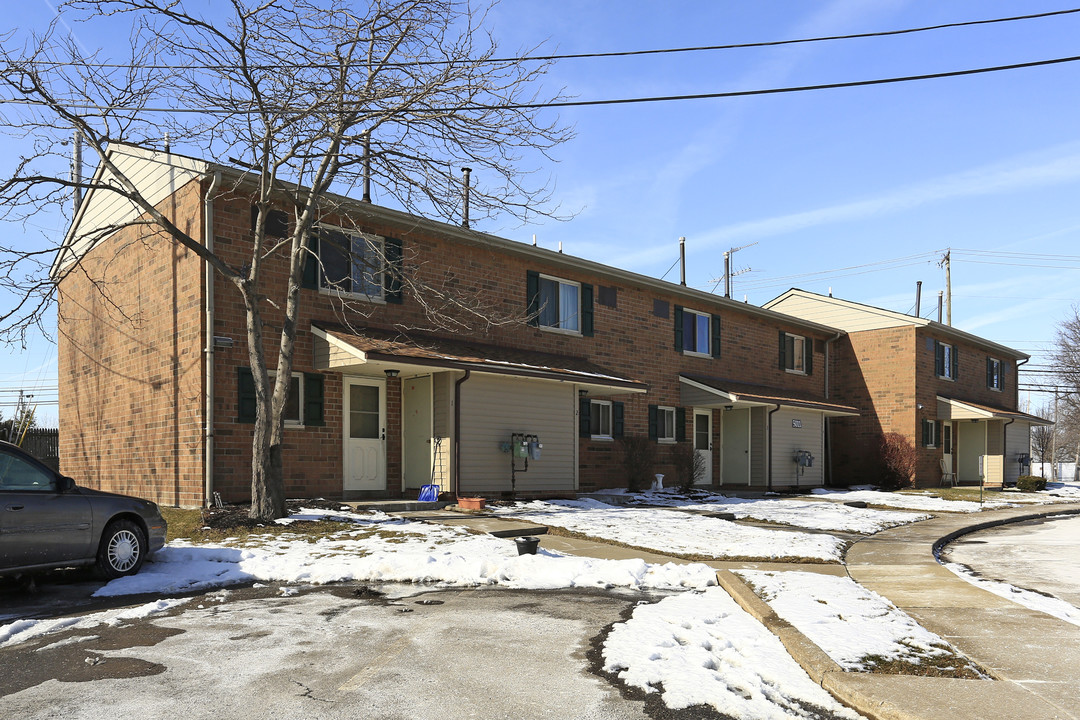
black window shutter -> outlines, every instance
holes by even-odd
[[[396,238],[386,237],[384,241],[384,250],[386,266],[383,273],[384,295],[385,302],[399,304],[403,303],[403,285],[402,281],[403,261],[403,254],[402,241]]]
[[[648,438],[655,441],[658,437],[658,405],[648,405]]]
[[[787,334],[783,331],[779,331],[779,369],[784,370],[787,368],[786,354],[787,342]]]
[[[929,421],[924,419],[922,422],[922,445],[927,448],[930,444],[930,438]]]
[[[304,373],[304,414],[303,421],[306,426],[325,426],[324,413],[324,375],[317,373]]]
[[[674,333],[675,335],[674,342],[676,350],[680,352],[684,351],[683,322],[683,308],[675,304],[673,313],[674,317]]]
[[[807,375],[812,375],[813,367],[814,341],[812,338],[806,337],[804,343],[804,370]]]
[[[957,380],[958,376],[959,360],[957,347],[954,344],[951,351],[951,376],[953,380]]]
[[[711,329],[712,333],[711,341],[712,345],[711,352],[712,357],[717,358],[721,357],[721,318],[717,315],[712,315]]]
[[[318,238],[314,234],[308,236],[307,251],[301,285],[306,289],[318,289],[319,283],[319,264],[317,255],[318,249]]]
[[[993,360],[988,357],[986,361],[986,381],[987,387],[994,388]]]
[[[590,407],[591,401],[586,397],[579,399],[579,436],[586,438],[591,437]]]
[[[612,436],[616,438],[624,436],[624,404],[621,402],[612,402]]]
[[[539,326],[539,273],[535,271],[527,271],[527,302],[528,324],[534,326]]]
[[[248,367],[238,367],[238,413],[237,422],[253,423],[256,419],[257,407],[257,400],[252,372]]]
[[[590,284],[581,283],[581,331],[584,336],[594,336],[594,293],[593,286]]]
[[[675,409],[675,420],[676,442],[684,442],[686,439],[686,415],[685,408],[680,407]]]
[[[944,376],[944,351],[940,342],[934,339],[935,367],[935,375],[939,376]]]
[[[264,233],[266,237],[284,238],[289,236],[288,225],[288,215],[285,211],[279,210],[268,210],[266,214],[264,228]],[[258,205],[253,204],[251,208],[251,228],[253,234],[257,225],[259,210]]]

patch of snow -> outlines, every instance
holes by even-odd
[[[780,617],[792,625],[823,650],[845,670],[869,670],[864,661],[868,656],[919,663],[925,657],[951,654],[946,641],[921,627],[909,616],[883,597],[859,585],[849,578],[794,571],[782,572],[740,570],[735,573],[752,584],[758,593]]]
[[[496,584],[517,588],[549,589],[575,587],[676,589],[699,588],[715,584],[715,571],[701,564],[652,564],[639,560],[606,560],[569,556],[542,549],[537,555],[518,555],[514,541],[473,534],[464,529],[395,519],[385,523],[365,521],[354,530],[342,530],[310,543],[304,536],[249,536],[242,548],[172,542],[164,548],[138,574],[113,580],[94,593],[97,597],[148,593],[177,594],[230,585],[273,582],[322,584],[345,581],[433,583],[443,586],[468,586]]]
[[[57,633],[68,629],[77,628],[83,629],[103,625],[116,626],[126,621],[140,619],[165,611],[188,602],[188,598],[175,598],[171,599],[161,599],[135,607],[112,610],[72,617],[48,619],[24,619],[0,626],[0,647],[23,643],[41,636]]]
[[[1080,610],[1070,603],[1060,599],[1017,587],[1008,583],[975,575],[970,568],[962,564],[942,562],[942,565],[963,579],[975,586],[1035,611],[1042,612],[1080,627]]]
[[[536,501],[495,508],[497,514],[559,527],[593,537],[611,540],[661,553],[674,553],[715,558],[744,557],[776,559],[805,558],[840,562],[844,541],[831,535],[767,529],[737,525],[728,521],[659,509],[616,507],[591,499],[579,500]]]
[[[837,490],[833,489],[817,488],[810,493],[835,502],[861,501],[871,505],[934,512],[947,512],[970,513],[979,512],[984,509],[997,509],[1009,507],[1011,503],[995,499],[988,500],[981,505],[977,502],[969,501],[946,500],[939,497],[864,489]],[[1000,494],[994,493],[991,497],[998,498]]]
[[[860,718],[858,714],[835,701],[826,691],[812,681],[785,650],[779,639],[739,607],[723,589],[711,588],[701,593],[685,593],[664,599],[655,604],[639,605],[629,620],[615,625],[603,645],[604,668],[629,685],[649,693],[661,691],[664,703],[675,710],[705,704],[727,717],[779,720],[794,717]]]
[[[750,499],[727,497],[723,495],[697,491],[691,499],[668,493],[650,491],[637,495],[639,503],[714,512],[730,512],[735,514],[737,519],[747,518],[808,529],[872,534],[888,528],[928,519],[931,515],[888,510],[853,508],[842,504],[791,498]]]

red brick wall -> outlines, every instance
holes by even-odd
[[[526,313],[526,271],[533,270],[570,280],[617,288],[617,308],[594,303],[594,337],[584,337],[542,330],[519,323],[481,328],[472,336],[487,343],[587,358],[612,372],[649,384],[649,394],[613,397],[625,403],[626,434],[647,434],[647,404],[680,406],[678,372],[684,371],[824,395],[824,357],[821,342],[815,343],[814,373],[808,377],[785,372],[778,367],[778,329],[808,335],[796,325],[780,325],[742,311],[738,303],[696,302],[631,286],[560,264],[557,253],[544,263],[492,248],[440,237],[423,230],[366,222],[361,230],[402,239],[406,270],[427,284],[450,288],[464,296],[479,298],[486,306],[508,315]],[[215,334],[233,337],[236,346],[216,353],[216,431],[219,450],[215,466],[215,486],[229,499],[241,500],[247,494],[250,427],[236,423],[236,364],[248,365],[243,310],[236,288],[219,278],[216,291]],[[288,494],[341,493],[341,375],[325,374],[326,427],[287,430],[284,451]],[[313,290],[302,290],[295,371],[314,371],[310,322],[346,323],[356,327],[435,329],[414,297],[407,295],[401,306],[354,302],[355,307],[344,311],[337,300]],[[674,349],[674,304],[722,315],[722,353],[719,359],[686,356]],[[239,197],[215,203],[216,251],[235,266],[243,265],[250,236],[250,205]],[[615,444],[580,440],[580,482],[582,490],[625,485]],[[391,383],[388,400],[388,485],[391,494],[401,489],[399,384]],[[265,305],[267,328],[265,351],[271,367],[275,364],[281,313]],[[267,287],[284,287],[285,265],[283,260],[266,266]],[[661,319],[653,314],[654,298],[669,302],[669,317]],[[669,448],[661,446],[661,465]],[[687,409],[689,440],[691,414]],[[348,225],[334,217],[327,221]],[[819,341],[827,336],[808,334]]]
[[[940,484],[942,448],[922,448],[921,421],[937,419],[937,395],[1015,410],[1017,372],[1014,361],[970,343],[959,342],[933,330],[913,326],[853,332],[835,343],[836,350],[831,363],[831,396],[838,402],[855,406],[863,412],[860,417],[831,420],[834,473],[837,481],[846,484],[877,482],[877,441],[881,433],[895,432],[904,435],[920,451],[915,483],[924,487]],[[953,345],[958,351],[959,373],[956,381],[936,377],[933,339]],[[986,359],[989,355],[1002,361],[1004,386],[1000,392],[986,386]]]
[[[58,285],[60,470],[85,486],[145,497],[166,505],[193,505],[201,502],[202,449],[201,260],[170,240],[130,227],[94,248]],[[201,236],[201,205],[197,186],[187,185],[158,207],[194,238]]]

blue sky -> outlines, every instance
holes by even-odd
[[[921,82],[754,97],[563,109],[560,117],[576,129],[576,139],[554,150],[556,162],[538,169],[553,182],[555,197],[573,220],[525,225],[486,221],[479,229],[551,248],[646,274],[678,281],[678,237],[687,237],[688,285],[710,290],[723,273],[723,250],[755,243],[735,256],[734,296],[760,305],[792,286],[905,312],[913,309],[916,280],[923,281],[923,315],[931,314],[945,279],[938,262],[945,248],[952,248],[953,325],[1034,355],[1031,365],[1042,364],[1055,327],[1080,299],[1080,158],[1078,62],[1059,65]],[[922,74],[1080,55],[1080,14],[994,25],[948,29],[902,36],[672,55],[558,61],[546,83],[582,100],[749,90]],[[1072,8],[1064,2],[851,0],[818,2],[776,0],[768,3],[505,0],[488,19],[505,55],[546,42],[546,50],[564,53],[599,52],[751,42],[889,30]],[[55,349],[36,338],[27,350],[0,354],[0,389],[55,380]],[[8,10],[20,28],[42,26],[52,14],[45,0],[30,0]],[[10,155],[19,149],[4,138],[1,149]],[[83,45],[102,44],[82,35]]]

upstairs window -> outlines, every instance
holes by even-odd
[[[711,315],[675,305],[674,313],[675,329],[675,346],[678,351],[686,353],[716,357],[720,357],[720,336],[721,322],[719,316]]]
[[[958,378],[958,354],[955,346],[939,342],[934,340],[935,356],[935,375],[940,378],[955,380]]]
[[[1003,375],[1002,377],[1003,367],[1001,361],[997,359],[987,357],[987,387],[999,391],[1003,389]]]
[[[402,302],[402,248],[400,240],[333,228],[323,227],[311,242],[310,249],[315,255],[305,268],[303,287],[321,288],[331,292],[372,300],[398,303]]]
[[[812,374],[813,346],[813,339],[791,334],[781,331],[779,335],[779,367],[788,372],[808,375]]]
[[[540,274],[534,271],[529,271],[527,277],[527,289],[529,323],[534,326],[589,336],[593,335],[593,286],[585,283],[580,283]]]

